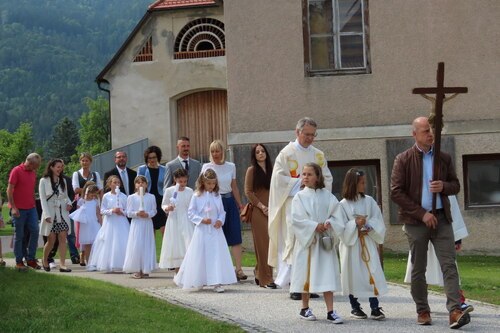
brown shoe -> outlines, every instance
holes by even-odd
[[[456,309],[451,312],[450,311],[449,320],[450,328],[453,329],[457,329],[469,323],[470,323],[470,316],[469,314],[464,312],[459,309]]]
[[[41,268],[41,266],[35,261],[37,260],[28,260],[27,263],[28,266],[36,270],[40,270]]]
[[[16,269],[21,272],[24,272],[28,270],[28,267],[24,265],[24,264],[22,261],[21,263],[17,263],[16,265]]]
[[[428,311],[424,311],[419,313],[418,312],[417,323],[420,325],[431,325],[432,320],[431,319],[430,312]]]
[[[238,281],[242,280],[246,280],[248,278],[247,275],[244,274],[243,270],[239,269],[241,270],[236,271],[236,276]]]

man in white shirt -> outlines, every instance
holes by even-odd
[[[137,175],[136,171],[131,169],[126,166],[128,159],[126,152],[120,151],[115,152],[115,167],[104,174],[104,185],[106,184],[107,180],[111,175],[115,175],[119,177],[121,181],[120,191],[128,195],[133,194],[135,191],[134,180]]]
[[[177,142],[177,146],[178,156],[174,159],[166,164],[166,172],[164,180],[164,190],[169,187],[173,185],[173,174],[177,169],[182,168],[186,169],[188,172],[188,187],[194,190],[196,181],[201,171],[201,163],[194,159],[190,158],[190,139],[187,137],[180,137]]]
[[[303,167],[306,163],[313,162],[321,166],[325,181],[326,189],[331,191],[333,179],[323,152],[312,145],[317,134],[317,124],[313,119],[306,117],[299,120],[296,127],[296,139],[283,148],[276,159],[271,180],[269,206],[269,247],[268,264],[277,269],[277,276],[275,283],[283,287],[287,285],[290,281],[292,257],[295,238],[291,226],[291,203],[294,196],[300,189],[301,183],[300,175]],[[301,293],[292,293],[291,298],[297,300],[301,298]]]

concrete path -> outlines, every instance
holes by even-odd
[[[177,288],[173,282],[173,272],[161,270],[152,274],[150,278],[137,280],[131,278],[129,274],[112,273],[86,272],[84,268],[78,265],[68,265],[74,270],[70,273],[59,273],[57,269],[49,273],[41,271],[42,274],[59,274],[97,279],[135,289],[161,299],[199,312],[209,317],[238,325],[248,332],[319,332],[323,333],[327,331],[360,333],[385,331],[383,333],[417,332],[440,332],[448,331],[448,316],[445,306],[445,297],[434,293],[430,293],[429,300],[432,310],[433,325],[423,327],[416,324],[415,308],[407,286],[390,284],[388,294],[380,298],[380,303],[387,318],[383,321],[349,319],[350,307],[347,297],[336,296],[334,307],[344,319],[344,325],[334,325],[326,321],[326,310],[323,298],[311,300],[310,305],[319,321],[309,323],[298,318],[301,302],[289,300],[287,289],[270,290],[256,286],[253,281],[252,269],[244,269],[249,277],[248,281],[225,287],[225,293],[218,294],[209,288],[198,291],[188,291]],[[500,332],[500,307],[470,300],[476,309],[471,315],[471,323],[460,330],[467,332]],[[368,300],[360,299],[365,311],[369,314]],[[6,259],[8,266],[13,266],[14,259]]]

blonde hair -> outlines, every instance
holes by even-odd
[[[90,159],[89,160],[91,163],[93,160],[93,158],[91,154],[86,152],[82,152],[84,153],[81,153],[79,157],[79,161],[80,161],[84,158]]]
[[[121,179],[119,177],[115,175],[110,175],[112,176],[109,176],[106,182],[105,187],[106,190],[111,190],[111,184],[114,179],[118,179],[121,185]]]
[[[196,182],[196,193],[199,195],[203,193],[206,189],[205,188],[205,181],[208,180],[214,180],[216,181],[216,185],[214,188],[213,193],[214,191],[217,196],[219,191],[219,187],[218,183],[217,176],[214,170],[209,168],[199,175],[199,176]]]
[[[215,163],[212,157],[212,151],[216,150],[220,150],[222,154],[222,163],[226,162],[225,161],[225,148],[224,144],[221,140],[217,139],[211,143],[209,148],[210,152],[210,158],[209,158],[212,163]]]

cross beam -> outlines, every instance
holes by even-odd
[[[434,141],[433,172],[433,180],[439,180],[441,145],[441,133],[443,125],[443,102],[445,98],[445,94],[451,94],[468,93],[468,87],[444,87],[444,62],[438,62],[437,79],[437,87],[432,87],[414,88],[412,91],[413,94],[436,94],[435,103],[434,128],[433,127]],[[436,193],[433,192],[432,209],[433,214],[436,214]]]

